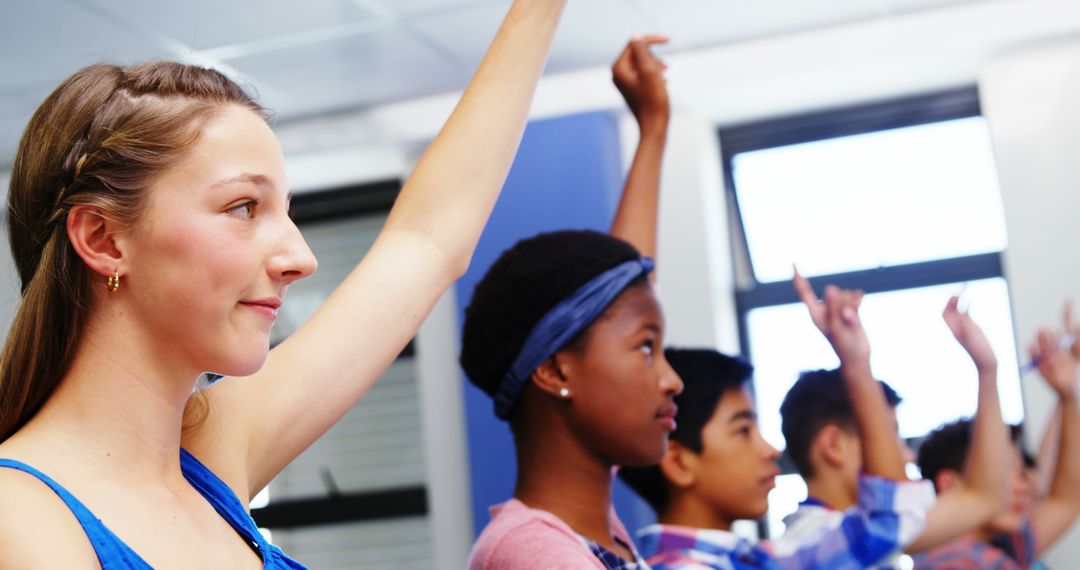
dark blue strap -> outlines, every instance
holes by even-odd
[[[268,543],[257,527],[244,505],[230,487],[186,450],[180,449],[180,455],[182,472],[188,481],[214,508],[257,552],[263,559],[265,568],[269,570],[278,569],[304,569],[305,567],[284,555],[280,550]]]
[[[103,570],[144,570],[153,568],[113,533],[84,505],[62,486],[46,475],[30,466],[18,461],[7,459],[0,459],[0,468],[9,468],[21,471],[33,476],[49,486],[70,509],[84,530],[94,549]]]

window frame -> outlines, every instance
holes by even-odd
[[[748,357],[751,352],[748,316],[755,309],[795,303],[800,301],[789,281],[759,283],[754,272],[747,234],[743,228],[733,170],[734,156],[746,152],[887,130],[982,116],[977,87],[971,86],[746,123],[718,129],[726,199],[729,207],[732,255],[736,285],[734,294],[741,354]],[[808,279],[818,292],[827,284],[861,289],[869,294],[992,278],[1006,279],[1003,268],[1003,252],[988,253],[815,276]],[[783,473],[794,473],[795,469],[785,453],[780,463]],[[756,382],[751,381],[750,388],[756,399]],[[922,438],[911,438],[916,443]]]
[[[251,509],[251,515],[258,526],[276,530],[295,530],[320,525],[376,521],[402,517],[429,516],[429,509],[426,485],[415,485],[355,492],[343,492],[338,489],[329,472],[322,472],[326,488],[326,495],[275,500],[272,496],[267,506]],[[290,218],[300,227],[351,218],[358,218],[388,214],[401,189],[401,180],[393,179],[351,185],[294,194],[290,207]],[[415,341],[410,341],[396,359],[415,357]]]

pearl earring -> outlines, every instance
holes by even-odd
[[[570,394],[570,390],[566,387],[562,387],[559,392],[560,397],[565,398],[563,399],[569,398]]]

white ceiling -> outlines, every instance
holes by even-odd
[[[511,0],[4,0],[0,10],[0,170],[10,163],[19,134],[35,108],[55,85],[83,65],[103,60],[127,63],[154,58],[177,59],[216,67],[254,89],[260,99],[281,121],[462,89]],[[556,72],[607,64],[632,33],[661,32],[674,38],[669,50],[682,51],[976,1],[972,0],[570,0],[548,69]]]

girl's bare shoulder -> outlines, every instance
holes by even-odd
[[[30,474],[10,468],[0,468],[0,568],[60,567],[69,568],[95,568],[100,567],[97,557],[79,522],[68,507],[50,487]]]

